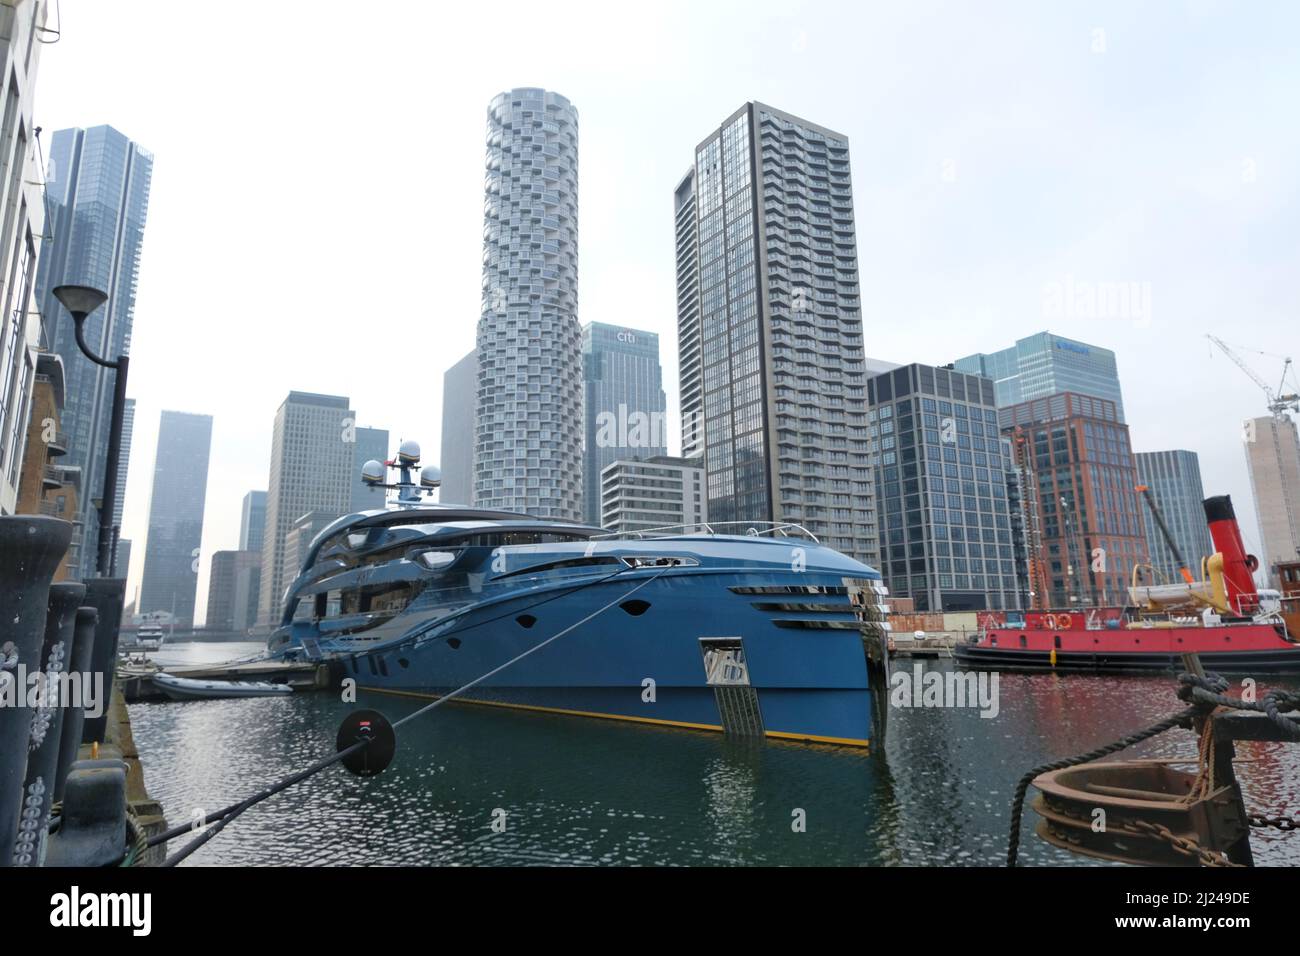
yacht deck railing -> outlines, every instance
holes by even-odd
[[[819,538],[801,525],[794,523],[732,521],[728,522],[702,522],[605,533],[594,535],[590,540],[642,539],[688,535],[713,535],[742,533],[748,536],[801,537],[819,545]],[[742,532],[719,530],[728,528],[746,529]]]

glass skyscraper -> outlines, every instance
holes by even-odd
[[[267,504],[267,491],[251,490],[244,496],[241,509],[241,524],[238,550],[261,552],[262,548]]]
[[[1199,580],[1201,559],[1214,553],[1203,504],[1205,498],[1197,453],[1185,449],[1135,453],[1138,481],[1149,488],[1189,570]],[[1146,537],[1151,563],[1165,582],[1176,583],[1181,580],[1177,563],[1149,508],[1141,502]]]
[[[474,505],[482,507],[578,521],[582,518],[582,374],[578,304],[578,111],[562,95],[526,87],[496,96],[488,111],[482,296],[482,309],[477,331],[478,379],[475,421]]]
[[[918,612],[1019,609],[1021,591],[1016,571],[1008,488],[1009,452],[1002,441],[992,382],[985,377],[912,363],[869,379],[872,456],[876,473],[876,497],[881,533],[881,571],[892,595],[913,597]]]
[[[585,424],[584,471],[584,521],[600,526],[602,513],[601,472],[619,458],[646,458],[666,455],[666,399],[663,389],[657,334],[601,323],[590,323],[582,328]]]
[[[138,613],[164,611],[173,614],[177,625],[190,625],[194,620],[197,574],[204,516],[212,426],[212,416],[171,411],[162,411],[149,510],[149,523]]]
[[[765,520],[800,523],[830,546],[874,565],[877,561],[867,429],[863,338],[848,143],[844,135],[752,101],[739,109],[696,148],[693,168],[675,190],[679,324],[684,451],[697,455],[701,442],[692,432],[691,416],[701,416],[710,522]]]
[[[1073,392],[1103,398],[1113,402],[1120,422],[1124,421],[1121,391],[1114,352],[1045,331],[1019,340],[1012,347],[991,353],[979,353],[957,360],[954,364],[957,370],[982,375],[993,380],[999,407],[1006,407],[1063,392]]]
[[[85,321],[85,338],[92,349],[109,361],[130,351],[136,288],[153,166],[152,154],[109,125],[86,129],[66,129],[53,133],[46,179],[50,239],[42,249],[38,271],[38,300],[46,322],[49,347],[62,357],[66,372],[66,401],[61,420],[70,445],[64,464],[80,467],[85,484],[78,500],[79,518],[83,523],[82,575],[88,575],[94,569],[99,521],[93,502],[102,495],[115,372],[92,363],[77,347],[74,322],[51,292],[65,283],[91,286],[107,292],[108,300]]]

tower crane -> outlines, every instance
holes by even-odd
[[[1300,412],[1300,395],[1293,393],[1283,393],[1287,374],[1292,368],[1292,359],[1285,356],[1281,378],[1277,390],[1272,389],[1228,344],[1215,336],[1207,334],[1207,338],[1216,345],[1264,391],[1268,400],[1268,408],[1273,417],[1280,420],[1288,410]]]
[[[1300,412],[1300,394],[1284,392],[1287,374],[1292,368],[1291,357],[1285,357],[1278,389],[1274,390],[1228,345],[1217,337],[1207,334],[1207,338],[1216,345],[1264,391],[1268,400],[1268,408],[1273,418],[1273,445],[1282,501],[1285,508],[1290,539],[1300,554],[1300,535],[1288,490],[1285,486],[1286,472],[1282,456],[1282,445],[1278,431],[1283,426],[1294,431],[1295,426],[1286,412]]]

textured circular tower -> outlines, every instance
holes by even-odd
[[[582,374],[580,330],[577,317],[578,214],[577,199],[577,112],[565,97],[540,89],[522,88],[498,95],[488,110],[481,317],[477,328],[478,378],[475,425],[474,504],[479,507],[526,512],[533,515],[582,520]]]

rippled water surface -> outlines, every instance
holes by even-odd
[[[336,766],[246,812],[186,862],[199,865],[536,864],[1000,865],[1005,858],[1010,800],[1016,781],[1029,767],[1100,746],[1179,710],[1171,679],[1002,674],[998,717],[983,720],[976,709],[891,709],[887,743],[881,752],[769,742],[743,743],[714,734],[465,705],[444,706],[400,729],[393,764],[378,778],[358,779]],[[337,725],[356,706],[377,708],[394,720],[422,706],[418,700],[363,693],[353,706],[328,693],[304,693],[285,698],[133,704],[129,710],[149,789],[176,824],[198,809],[216,810],[333,752]],[[1238,771],[1250,810],[1300,813],[1300,745],[1240,742]],[[1253,830],[1257,864],[1300,865],[1300,834]],[[1027,865],[1078,865],[1090,862],[1049,846],[1031,833],[1036,815],[1026,812],[1020,860]],[[218,661],[258,652],[257,645],[171,645],[157,655],[159,661]],[[1195,754],[1193,737],[1173,730],[1124,754],[1168,757]],[[806,814],[806,832],[791,830],[796,809]],[[505,810],[505,832],[491,828],[497,810]]]

